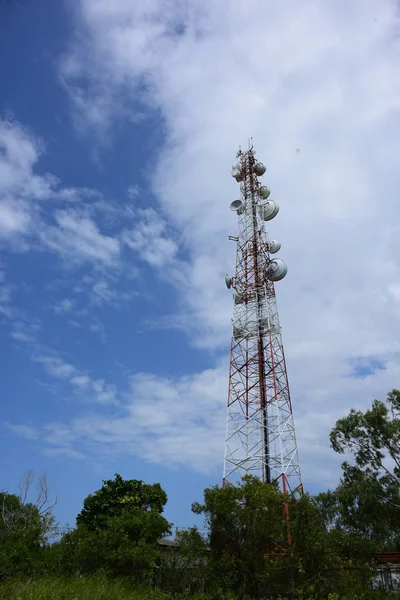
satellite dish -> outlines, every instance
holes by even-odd
[[[267,186],[261,186],[260,189],[260,197],[263,199],[267,199],[270,195],[271,192],[270,191]]]
[[[232,169],[231,174],[232,172],[232,177],[236,178],[240,175],[242,167],[240,162],[237,162],[232,165]]]
[[[265,173],[266,169],[265,165],[262,163],[257,163],[254,168],[255,171],[257,175],[261,176],[262,175]]]
[[[260,214],[264,221],[268,221],[272,219],[278,214],[279,210],[279,206],[276,202],[272,200],[268,200],[268,201],[262,204],[260,208]]]
[[[278,281],[282,279],[286,276],[287,272],[287,266],[282,259],[278,258],[271,261],[271,262],[267,268],[267,277],[272,281]]]
[[[243,208],[243,201],[241,200],[234,200],[230,205],[230,209],[237,212]]]
[[[239,182],[243,180],[245,176],[245,174],[243,171],[241,162],[237,162],[232,165],[232,169],[231,173],[233,178],[235,178],[237,182]]]
[[[268,242],[268,249],[271,254],[274,254],[279,251],[281,247],[281,244],[278,240],[274,239],[273,239]]]
[[[232,285],[232,279],[227,273],[225,276],[225,282],[228,289],[230,289]]]

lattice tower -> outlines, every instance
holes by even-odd
[[[302,490],[301,478],[291,400],[274,284],[286,275],[287,267],[282,260],[273,256],[280,248],[280,242],[269,238],[264,224],[275,217],[280,209],[277,203],[270,199],[270,190],[259,181],[265,170],[265,165],[256,161],[255,152],[252,147],[246,152],[239,151],[232,169],[232,175],[240,184],[241,199],[231,203],[231,209],[238,215],[238,236],[229,238],[236,241],[236,269],[234,277],[226,276],[226,284],[233,292],[233,309],[226,433],[223,484],[235,484],[247,473],[270,483],[277,481],[282,491],[295,492]]]

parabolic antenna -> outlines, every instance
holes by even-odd
[[[260,208],[260,214],[264,221],[268,221],[272,219],[278,214],[279,210],[279,206],[276,202],[272,200],[268,200],[268,201],[262,204]]]
[[[225,276],[225,282],[228,289],[230,289],[232,285],[232,279],[227,273]]]
[[[239,162],[234,162],[232,166],[232,176],[235,177],[241,172],[241,163]]]
[[[242,166],[240,162],[237,162],[232,165],[232,170],[231,172],[233,177],[238,181],[240,181],[243,177],[242,170]]]
[[[254,168],[255,171],[257,175],[261,176],[262,175],[265,173],[266,169],[265,165],[262,163],[257,163]]]
[[[271,262],[267,268],[267,277],[272,281],[278,281],[282,279],[286,276],[287,272],[287,266],[282,259],[278,258],[271,261]]]
[[[261,186],[260,189],[260,195],[262,199],[266,199],[269,197],[271,192],[270,191],[267,186]]]
[[[230,205],[230,209],[233,211],[238,211],[243,208],[243,204],[242,200],[234,200]]]
[[[279,251],[281,247],[281,244],[278,240],[274,239],[273,239],[268,242],[268,249],[271,254],[274,254]]]

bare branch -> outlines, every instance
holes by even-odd
[[[37,482],[37,493],[36,508],[38,509],[40,516],[48,512],[57,504],[58,500],[58,495],[51,505],[49,500],[50,492],[50,488],[45,474],[42,474],[39,478]]]
[[[379,499],[384,501],[389,504],[397,508],[400,508],[400,505],[395,503],[384,497],[380,496],[379,495]]]
[[[34,477],[34,471],[29,469],[23,476],[20,480],[18,486],[18,490],[19,494],[18,495],[22,505],[26,504],[28,496]]]

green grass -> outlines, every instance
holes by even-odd
[[[82,578],[78,577],[70,578],[48,578],[37,580],[18,581],[8,582],[0,585],[0,600],[167,600],[171,597],[156,590],[138,590],[133,584],[125,580],[108,580],[104,577]]]
[[[38,580],[12,581],[0,584],[0,600],[187,600],[188,596],[184,594],[174,595],[155,589],[140,589],[133,582],[126,579],[116,580],[108,580],[100,575],[92,578],[72,577],[68,578],[46,577]],[[387,600],[394,597],[383,593],[375,593],[371,592],[368,596],[363,595],[363,600]],[[333,594],[328,599],[335,600],[362,600],[359,596],[351,594],[345,597]],[[207,600],[207,596],[196,595],[189,600]],[[233,596],[228,596],[224,599],[233,600]],[[306,596],[301,596],[302,600],[306,600]]]

